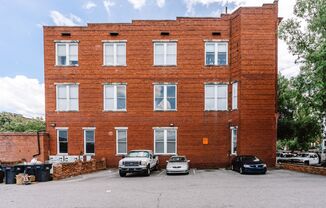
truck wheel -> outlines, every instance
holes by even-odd
[[[305,165],[309,165],[309,161],[305,161],[304,163]]]
[[[145,176],[150,176],[151,170],[149,165],[145,171]]]
[[[120,177],[125,177],[126,176],[126,172],[120,171],[119,172]]]

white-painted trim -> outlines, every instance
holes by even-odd
[[[207,42],[229,42],[229,39],[205,39],[202,41]]]
[[[81,41],[77,40],[54,40],[54,43],[78,43]]]
[[[126,112],[127,110],[127,85],[125,84],[103,84],[103,111],[106,112],[111,112],[109,111],[116,112]],[[106,99],[105,94],[106,96],[106,86],[113,86],[114,94],[113,101],[114,99],[114,104],[113,109],[105,109]],[[117,109],[117,101],[118,103],[117,94],[117,86],[124,86],[125,90],[125,108],[123,109]]]
[[[238,109],[238,82],[233,82],[232,85],[232,110],[234,110]]]
[[[80,85],[80,83],[70,82],[66,82],[62,83],[54,83],[54,85]]]
[[[69,136],[68,127],[56,127],[56,131],[57,145],[57,155],[68,155],[69,153]],[[67,153],[60,153],[59,137],[59,131],[67,131]]]
[[[233,150],[234,148],[233,140],[234,134],[234,130],[236,130],[236,143],[238,143],[238,129],[237,131],[238,127],[236,126],[232,126],[231,128],[230,126],[231,136],[231,143],[230,147],[231,145],[230,154],[233,155],[237,155],[237,151],[234,152]]]
[[[178,127],[153,127],[151,128],[155,130],[158,129],[176,129],[177,131]]]
[[[106,83],[102,83],[102,85],[127,85],[127,83],[125,82],[104,82]]]
[[[55,127],[56,130],[68,130],[70,128],[68,127]]]
[[[93,127],[85,127],[83,128],[84,136],[84,142],[83,140],[84,146],[84,155],[95,155],[95,129],[97,128]],[[93,131],[94,133],[94,139],[93,137],[94,141],[94,153],[87,153],[86,150],[86,131]]]
[[[102,43],[127,43],[127,40],[102,40]]]
[[[155,84],[153,87],[154,94],[153,99],[154,111],[177,111],[177,85],[175,84]],[[169,86],[174,86],[175,88],[175,109],[167,109],[167,87]],[[155,100],[156,96],[156,92],[155,87],[157,86],[163,86],[163,109],[156,109]]]
[[[115,127],[116,133],[116,155],[124,155],[128,153],[128,127]],[[118,153],[118,135],[119,137],[118,132],[120,130],[125,130],[126,132],[126,152],[124,153]]]
[[[175,82],[154,82],[151,84],[156,85],[176,85],[179,83]]]
[[[154,42],[178,42],[178,40],[174,39],[170,40],[166,39],[155,39],[151,41]]]

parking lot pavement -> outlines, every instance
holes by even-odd
[[[153,172],[151,176],[147,177],[139,175],[131,175],[123,178],[119,177],[118,171],[114,169],[104,171],[75,177],[64,180],[33,184],[26,186],[0,184],[0,207],[8,208],[31,207],[35,208],[56,207],[64,208],[65,207],[85,208],[94,207],[112,207],[116,208],[123,207],[145,207],[154,208],[161,207],[166,208],[183,207],[201,207],[210,208],[221,207],[225,208],[240,207],[249,208],[272,207],[283,208],[301,207],[318,208],[326,206],[326,177],[322,176],[293,172],[285,170],[271,170],[265,175],[244,175],[228,170],[221,169],[217,170],[202,170],[192,169],[188,175],[167,176],[163,170]]]

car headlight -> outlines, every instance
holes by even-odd
[[[141,161],[141,165],[142,165],[146,166],[147,164],[147,162],[145,161]]]
[[[243,165],[244,168],[250,168],[250,165],[245,165],[247,164]]]
[[[265,164],[263,164],[263,167],[266,168],[268,166]]]

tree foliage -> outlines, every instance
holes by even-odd
[[[1,114],[0,112],[0,132],[28,132],[45,131],[45,122],[40,118],[32,119],[23,117],[22,115],[11,113],[6,112],[2,112]]]

